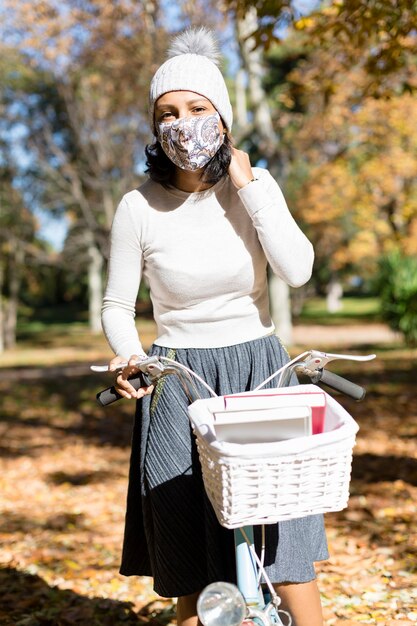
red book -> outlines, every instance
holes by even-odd
[[[313,434],[323,433],[326,404],[326,399],[324,391],[312,384],[305,384],[288,387],[267,389],[261,389],[257,391],[234,394],[224,396],[224,405],[226,410],[232,410],[247,409],[254,410],[258,409],[291,406],[306,406],[311,408],[312,414],[312,430]]]

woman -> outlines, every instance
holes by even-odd
[[[121,574],[153,576],[155,590],[164,597],[178,597],[177,616],[179,626],[196,624],[196,599],[204,586],[216,580],[234,580],[233,533],[219,526],[204,491],[196,449],[187,416],[187,400],[175,376],[166,378],[156,386],[134,390],[127,378],[138,371],[134,364],[145,355],[134,324],[134,307],[141,279],[149,284],[158,336],[148,353],[171,356],[200,374],[219,395],[252,389],[289,358],[276,336],[269,312],[266,264],[293,288],[304,284],[312,274],[313,248],[291,216],[278,186],[266,170],[252,167],[247,154],[234,148],[231,140],[232,110],[226,85],[216,63],[216,42],[205,28],[179,35],[170,50],[170,57],[155,73],[150,86],[150,123],[156,139],[147,149],[149,179],[139,188],[125,195],[117,210],[112,228],[108,280],[103,306],[103,328],[116,357],[109,362],[112,369],[126,359],[130,362],[116,378],[116,388],[123,397],[138,399],[133,440]],[[322,626],[321,609],[313,562],[328,557],[321,515],[267,526],[267,573],[298,626]]]

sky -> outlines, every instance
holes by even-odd
[[[47,242],[58,252],[62,251],[68,231],[68,221],[66,216],[52,216],[49,212],[36,209],[33,212],[39,224],[39,229],[38,234],[39,238]]]

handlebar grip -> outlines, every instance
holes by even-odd
[[[366,394],[366,390],[362,387],[334,373],[322,368],[312,380],[315,383],[320,382],[358,401],[363,400]]]
[[[116,390],[114,386],[112,386],[99,392],[96,396],[97,402],[102,406],[106,406],[122,398],[122,397]],[[149,378],[141,372],[128,379],[131,385],[137,390],[141,387],[148,386],[152,384]]]

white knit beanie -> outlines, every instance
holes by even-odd
[[[220,115],[226,127],[230,132],[233,119],[232,109],[227,88],[223,77],[217,65],[219,57],[217,42],[212,32],[204,27],[196,29],[189,29],[174,39],[168,51],[168,60],[159,67],[150,83],[149,102],[149,110],[151,127],[155,132],[154,117],[154,108],[156,100],[164,94],[173,91],[191,91],[206,97],[213,105]]]

